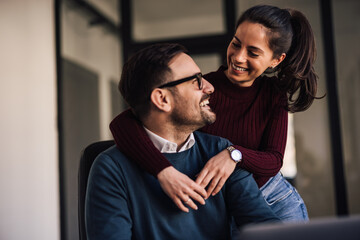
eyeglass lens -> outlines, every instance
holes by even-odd
[[[196,76],[199,88],[199,90],[202,90],[203,86],[203,78],[201,73],[197,74]]]

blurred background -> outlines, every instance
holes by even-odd
[[[0,239],[78,239],[77,200],[77,173],[82,149],[94,141],[112,139],[108,126],[113,117],[126,108],[117,90],[122,64],[135,51],[153,42],[178,42],[184,44],[204,73],[215,70],[224,63],[227,46],[233,34],[236,20],[245,9],[257,4],[269,4],[284,8],[296,8],[305,14],[313,27],[317,46],[316,70],[319,76],[319,96],[327,94],[325,98],[317,101],[307,111],[290,115],[288,141],[283,172],[285,176],[293,182],[306,202],[311,219],[332,216],[360,214],[360,117],[360,24],[360,1],[356,0],[194,0],[54,0],[0,0],[0,112],[1,116],[0,133]]]

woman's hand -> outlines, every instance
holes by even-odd
[[[210,195],[215,196],[221,189],[230,175],[231,175],[234,170],[236,166],[236,162],[231,159],[229,151],[225,149],[210,159],[199,174],[196,180],[197,184],[204,188],[208,185],[207,192],[207,199]]]
[[[171,166],[164,169],[158,173],[157,177],[164,192],[171,198],[178,208],[185,212],[189,212],[189,209],[184,206],[184,203],[196,211],[198,209],[196,205],[193,200],[198,202],[203,205],[205,204],[204,198],[206,198],[207,194],[205,189],[191,179],[186,175],[180,172]]]

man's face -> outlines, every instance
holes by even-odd
[[[199,89],[198,81],[195,77],[194,79],[180,84],[171,88],[174,102],[172,107],[172,111],[170,117],[175,126],[184,127],[188,127],[193,131],[212,123],[217,119],[215,114],[208,105],[210,96],[214,92],[214,87],[202,77],[203,88]],[[181,53],[173,58],[168,65],[172,71],[172,77],[173,81],[195,75],[195,74],[200,72],[199,68],[190,56],[184,53]]]

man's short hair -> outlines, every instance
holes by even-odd
[[[147,47],[137,52],[124,64],[121,77],[119,84],[119,90],[125,100],[139,118],[146,116],[149,112],[151,104],[150,97],[151,93],[156,87],[166,83],[171,75],[171,70],[168,65],[172,58],[181,53],[185,53],[188,51],[182,45],[178,44],[165,43],[163,44],[155,44]]]

